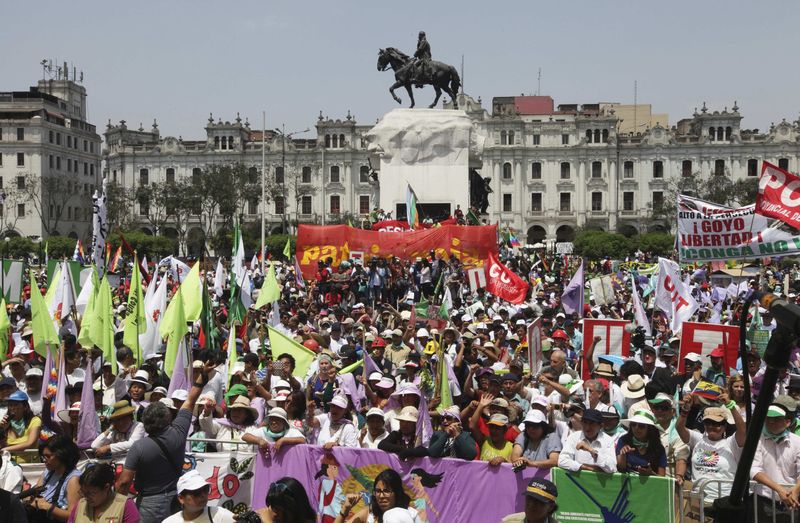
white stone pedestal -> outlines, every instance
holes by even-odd
[[[380,193],[379,207],[397,217],[397,204],[405,204],[406,189],[409,183],[418,197],[418,204],[448,204],[451,215],[458,204],[466,215],[469,203],[469,173],[470,145],[477,142],[477,133],[465,111],[428,109],[395,109],[385,115],[367,134],[371,150],[380,156],[380,169],[379,173]],[[425,218],[423,211],[419,218]]]

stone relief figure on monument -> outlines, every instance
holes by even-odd
[[[390,68],[395,72],[395,82],[388,90],[395,101],[402,103],[401,99],[393,92],[400,87],[405,87],[411,101],[411,109],[415,106],[414,96],[412,90],[413,85],[420,87],[431,84],[435,90],[436,96],[429,108],[436,106],[443,91],[449,95],[456,110],[457,106],[456,97],[461,86],[460,78],[457,71],[453,66],[440,62],[432,60],[430,46],[424,32],[420,32],[417,47],[413,58],[395,48],[391,47],[380,49],[377,68],[380,72]]]

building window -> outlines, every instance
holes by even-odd
[[[25,210],[25,204],[23,203],[17,205],[17,216],[20,217],[24,217],[26,213]]]
[[[515,133],[512,129],[512,131],[508,131],[508,140],[507,144],[510,145],[514,145],[515,143]]]
[[[328,134],[326,134],[325,137],[325,148],[330,148],[331,146],[331,136]]]
[[[94,176],[95,172],[95,166],[94,164],[90,164],[90,175]]]
[[[248,200],[248,214],[253,215],[258,214],[258,199],[256,198],[252,198]]]
[[[52,169],[54,168],[54,164],[55,164],[53,155],[49,155],[49,168]],[[2,159],[0,156],[0,165],[2,165]]]
[[[631,161],[625,161],[623,165],[623,178],[633,178],[634,176],[634,163]]]
[[[602,132],[602,142],[607,144],[609,135],[609,130],[607,129],[603,129]]]
[[[25,157],[24,153],[17,153],[17,166],[19,167],[23,167],[25,164]]]
[[[593,161],[591,167],[591,177],[594,178],[601,178],[602,176],[602,166],[601,162],[597,161]]]
[[[281,166],[279,166],[275,168],[275,183],[278,184],[284,184],[284,168]]]
[[[779,158],[778,163],[778,167],[781,169],[788,171],[789,169],[789,159],[787,158]]]
[[[663,162],[659,160],[653,162],[653,178],[663,178]]]
[[[653,211],[662,211],[664,202],[664,197],[663,192],[659,191],[652,192],[652,205]]]
[[[49,131],[48,134],[49,139],[49,143],[54,143],[54,133],[53,131]]]
[[[754,177],[758,176],[758,159],[748,159],[747,164],[747,177]]]
[[[56,133],[56,145],[58,145],[60,146],[62,142],[61,138],[61,134],[60,133]]]
[[[301,176],[301,183],[308,184],[312,183],[311,182],[311,167],[309,166],[304,166],[302,167]]]
[[[504,180],[508,180],[512,179],[513,174],[512,173],[512,166],[510,162],[507,162],[503,164],[502,172],[502,176]]]
[[[25,137],[25,133],[24,128],[17,128],[17,140],[20,141],[24,141]]]
[[[571,193],[560,193],[560,201],[559,210],[562,212],[567,212],[571,211]]]
[[[507,145],[508,141],[507,140],[507,132],[504,130],[503,129],[500,133],[500,145]]]
[[[568,145],[569,143],[569,134],[562,134],[561,137],[561,141],[562,145]]]
[[[731,141],[732,135],[732,128],[730,127],[726,127],[725,130],[725,140],[727,141]]]
[[[330,182],[333,183],[339,183],[340,181],[340,170],[339,166],[330,166]]]
[[[139,185],[141,186],[145,186],[149,184],[149,173],[148,169],[140,169],[139,177]]]
[[[725,161],[723,160],[715,160],[714,171],[714,175],[721,176],[725,175]]]
[[[627,192],[623,192],[623,211],[634,211],[634,192],[630,191],[625,191]]]
[[[602,192],[592,192],[591,197],[591,211],[602,211]]]
[[[214,146],[215,150],[218,150],[220,147],[220,140],[219,136],[215,136],[217,137],[214,137]]]
[[[541,162],[533,162],[531,165],[531,175],[532,179],[537,180],[541,179],[542,177],[542,166]]]
[[[563,179],[570,179],[570,163],[568,162],[562,162],[560,165],[560,178]]]
[[[57,170],[61,170],[61,157],[56,157],[56,168]]]
[[[542,193],[531,193],[531,212],[542,212]]]
[[[167,168],[166,171],[166,183],[173,184],[175,183],[175,169],[173,168]]]
[[[360,183],[369,183],[369,167],[367,166],[361,166],[359,172],[359,179]]]
[[[84,175],[88,175],[88,163],[84,162],[83,167],[83,173]]]
[[[200,168],[193,168],[192,171],[192,183],[196,185],[200,183],[201,182],[201,178],[202,172]]]
[[[16,185],[18,190],[24,190],[25,188],[25,177],[23,176],[17,176],[16,179]]]
[[[691,160],[683,160],[682,163],[681,170],[682,176],[687,177],[692,175],[692,171],[693,165]]]
[[[512,212],[512,194],[508,193],[504,193],[503,196],[503,212]]]
[[[67,146],[68,148],[72,148],[72,137],[69,135],[67,135]]]
[[[359,214],[365,215],[369,214],[370,210],[370,195],[359,195]]]
[[[340,206],[340,195],[330,195],[330,214],[340,214],[341,211]],[[304,214],[308,214],[311,212],[307,213],[304,210]]]
[[[142,196],[142,197],[139,198],[139,209],[140,215],[145,216],[149,215],[149,206],[148,202],[146,198]]]
[[[309,195],[303,195],[301,202],[301,214],[306,215],[310,215],[312,212],[312,197]]]
[[[540,139],[541,141],[540,134],[533,134],[532,137],[532,144],[535,145],[540,145]]]
[[[341,148],[345,147],[345,138],[344,134],[340,134],[339,137],[339,147]]]
[[[590,144],[591,142],[592,144],[592,136],[593,138],[592,130],[586,130],[586,142]]]
[[[67,158],[67,172],[72,172],[72,160],[69,158]]]
[[[86,152],[88,151],[88,142],[87,140],[83,140],[83,151]]]
[[[275,214],[280,215],[284,214],[285,210],[284,201],[282,196],[277,196],[274,198]]]

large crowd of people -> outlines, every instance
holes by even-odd
[[[634,320],[632,292],[645,291],[639,272],[656,261],[644,252],[629,260],[584,260],[587,275],[614,275],[614,295],[598,300],[587,292],[583,309],[567,314],[560,298],[581,258],[502,244],[499,249],[504,264],[531,284],[525,302],[510,305],[482,289],[472,289],[458,258],[382,259],[319,262],[314,278],[300,283],[292,263],[274,262],[281,298],[258,310],[253,305],[240,324],[234,321],[228,288],[216,289],[214,265],[204,263],[200,274],[212,293],[213,326],[202,334],[199,321],[190,326],[192,385],[170,392],[170,378],[164,370],[166,341],[136,360],[133,349],[122,344],[129,275],[113,290],[118,373],[96,348],[78,344],[75,327],[80,318],[63,322],[60,333],[69,408],[51,413],[54,397],[43,377],[44,360],[33,351],[30,299],[8,307],[13,342],[3,362],[0,386],[0,432],[3,446],[0,479],[0,504],[34,521],[233,521],[234,515],[222,507],[208,507],[208,484],[196,473],[180,474],[185,451],[224,452],[241,446],[271,455],[298,444],[383,450],[407,461],[423,456],[485,462],[487,468],[507,465],[517,472],[527,467],[671,477],[710,513],[712,500],[728,492],[741,455],[747,424],[742,374],[748,373],[757,396],[765,367],[755,346],[744,361],[727,361],[722,346],[706,355],[681,352],[681,332],[672,332],[664,312],[645,305],[653,336],[634,329],[629,358],[598,356],[599,337],[583,338],[585,318]],[[800,426],[796,417],[800,392],[800,348],[795,348],[788,368],[783,369],[749,476],[757,486],[753,499],[761,513],[785,522],[800,504]],[[376,477],[371,505],[356,511],[358,496],[348,496],[334,512],[291,477],[271,485],[264,509],[239,515],[241,521],[420,521],[420,510],[395,470],[385,470]],[[684,276],[701,306],[694,321],[736,325],[743,314],[757,316],[765,332],[775,329],[775,321],[766,309],[743,310],[745,295],[760,286],[795,302],[800,286],[799,266],[766,265],[757,278],[722,295],[711,283],[709,267],[684,267]],[[526,489],[525,515],[510,515],[506,521],[551,521],[556,507],[556,486],[545,480],[534,480]],[[122,459],[121,473],[102,463],[79,471],[78,413],[94,407],[102,425],[89,450],[93,457]],[[307,373],[298,373],[294,356],[272,350],[268,326],[316,353]],[[19,501],[23,480],[18,464],[42,461],[46,469],[35,491]],[[168,278],[170,297],[180,285],[171,267],[153,267],[150,278]],[[266,271],[248,266],[254,299],[266,279]],[[536,319],[541,324],[541,340],[529,340],[529,327]],[[81,404],[83,387],[94,387],[94,405]],[[533,345],[540,346],[542,361],[531,361]],[[445,310],[440,305],[446,291],[452,301]],[[228,370],[230,351],[236,351],[235,367]],[[374,365],[354,365],[368,357]]]

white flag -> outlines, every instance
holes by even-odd
[[[642,305],[636,285],[635,278],[631,278],[634,315],[637,326],[643,327],[647,336],[652,336],[651,327],[650,323],[647,318],[645,311]]]
[[[82,275],[81,279],[84,279],[84,283],[78,296],[75,304],[77,310],[82,318],[86,308],[90,297],[94,293],[93,280],[90,273],[88,275],[86,272],[92,269],[83,269],[81,272]],[[87,277],[83,277],[84,273]]]
[[[251,258],[250,267],[251,271],[255,272],[259,267],[259,263],[256,254],[254,254],[252,260]]]
[[[168,279],[165,274],[155,291],[151,293],[151,289],[154,285],[156,279],[155,274],[146,293],[144,306],[147,326],[146,331],[140,335],[139,340],[143,357],[155,353],[161,342],[161,337],[159,333],[160,323],[167,306],[167,289]]]
[[[245,309],[249,309],[252,304],[254,303],[252,298],[251,291],[252,284],[251,283],[249,272],[245,272],[243,281],[241,282],[240,299]]]
[[[220,298],[223,296],[226,278],[225,271],[222,263],[222,259],[218,257],[218,261],[214,276],[214,291],[217,297]]]
[[[691,294],[691,290],[684,285],[680,278],[680,268],[676,262],[663,258],[659,258],[659,280],[656,292],[655,306],[664,312],[671,319],[670,327],[673,332],[678,332],[681,328],[683,322],[691,318],[697,310],[699,305]]]
[[[100,191],[96,190],[93,196],[93,227],[92,250],[92,258],[99,274],[102,274],[105,266],[105,259],[104,255],[107,233],[108,235],[108,225],[106,203],[106,180],[104,177]]]
[[[145,276],[149,276],[149,271],[147,259],[145,255],[143,255],[140,263],[145,273]]]
[[[75,304],[75,295],[71,275],[68,264],[62,261],[59,281],[52,283],[56,286],[53,298],[49,305],[49,312],[52,318],[56,321],[63,320],[71,313],[71,309]]]
[[[158,266],[168,266],[173,279],[181,283],[190,270],[189,266],[173,256],[171,255],[159,261]]]

